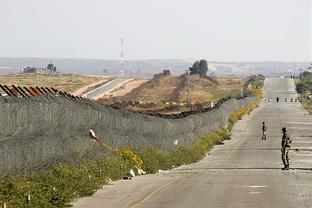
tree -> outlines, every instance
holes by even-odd
[[[296,86],[296,89],[298,93],[303,93],[309,89],[308,85],[305,85],[307,84],[300,82],[302,83],[298,83]]]
[[[192,67],[189,68],[190,72],[190,74],[199,74],[201,78],[202,77],[206,77],[207,76],[208,68],[208,64],[206,60],[202,59],[203,60],[197,61],[195,62]]]

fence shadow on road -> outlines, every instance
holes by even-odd
[[[200,169],[211,170],[279,170],[283,169],[279,167],[219,167],[219,168],[217,167],[213,168],[215,167],[209,168],[209,167],[207,168],[202,168]],[[289,168],[289,170],[299,170],[312,171],[312,168],[302,167],[296,167],[294,168]]]
[[[215,150],[218,151],[278,151],[276,150],[281,151],[281,149],[279,148],[235,148],[231,149],[227,148],[229,149],[225,149]],[[299,149],[301,148],[293,148],[289,150],[293,151],[297,151],[295,152],[302,151],[312,151],[312,149],[305,148]]]

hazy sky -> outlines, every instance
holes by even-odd
[[[278,60],[291,61],[304,61],[311,60],[311,5],[310,0],[0,0],[0,57],[40,57],[63,58],[85,58],[118,59],[120,54],[120,37],[124,36],[125,46],[125,59],[172,58],[205,58],[209,60],[234,61]]]

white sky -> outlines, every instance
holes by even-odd
[[[120,54],[120,37],[123,36],[125,41],[125,59],[172,58],[205,58],[209,60],[230,61],[263,61],[267,60],[284,61],[306,61],[311,60],[311,0],[0,0],[0,57],[40,57],[63,58],[87,58],[118,59]]]

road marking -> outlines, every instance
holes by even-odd
[[[246,186],[244,187],[253,188],[265,188],[269,186],[263,185],[252,185],[250,186]]]
[[[283,123],[292,124],[305,124],[312,125],[312,123],[310,122],[285,122]]]
[[[297,156],[307,156],[311,157],[311,153],[305,153],[295,152],[294,154]],[[309,162],[311,162],[310,159]],[[300,161],[301,161],[301,160],[300,159]],[[308,162],[308,161],[307,160],[307,162]]]
[[[165,188],[171,184],[180,180],[186,177],[188,175],[185,175],[181,177],[169,182],[169,183],[166,184],[153,191],[143,199],[137,203],[131,206],[130,208],[135,208],[139,207],[143,203],[149,199],[153,196],[158,192]]]
[[[307,144],[312,143],[312,141],[292,141],[295,143],[309,143]],[[296,138],[296,137],[295,136],[295,138]]]
[[[311,129],[311,127],[301,127],[289,126],[291,127],[287,127],[287,129]]]

